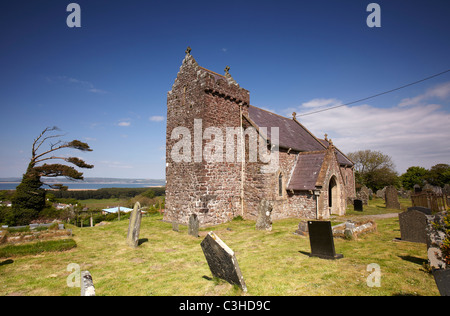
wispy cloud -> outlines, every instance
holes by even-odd
[[[165,117],[163,116],[152,116],[148,119],[151,121],[156,122],[160,122],[165,120]]]
[[[131,125],[131,122],[129,121],[122,121],[117,124],[118,126],[127,127]]]
[[[424,93],[416,96],[412,98],[405,98],[400,102],[399,106],[407,106],[424,105],[427,101],[435,99],[442,100],[446,99],[450,97],[450,81],[445,83],[441,84],[429,89]]]
[[[306,108],[313,108],[328,107],[335,106],[343,103],[340,102],[340,101],[334,98],[327,99],[323,98],[317,98],[310,101],[306,102],[301,105],[301,107]]]
[[[93,88],[87,90],[90,92],[99,94],[103,94],[107,93],[107,91],[99,89]]]
[[[77,85],[89,92],[99,94],[104,94],[108,92],[105,90],[99,89],[94,86],[91,82],[78,79],[70,77],[64,76],[59,76],[55,79]],[[52,80],[47,77],[47,81]]]

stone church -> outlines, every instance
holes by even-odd
[[[287,118],[259,108],[250,104],[250,92],[239,85],[232,77],[227,66],[223,75],[202,67],[197,63],[188,47],[186,54],[171,90],[167,93],[166,168],[166,199],[164,221],[187,224],[191,213],[197,214],[201,227],[227,222],[238,216],[248,219],[257,219],[258,207],[262,200],[269,201],[272,207],[271,220],[293,217],[313,219],[327,219],[332,214],[345,215],[347,199],[356,197],[353,162],[340,151],[326,135],[320,140],[298,121],[293,112],[293,118]],[[254,144],[259,144],[255,154]]]

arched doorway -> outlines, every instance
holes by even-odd
[[[331,176],[328,187],[328,204],[330,215],[333,214],[339,214],[340,203],[339,202],[339,188],[335,176]]]

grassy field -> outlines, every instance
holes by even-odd
[[[127,203],[127,199],[112,198],[110,199],[94,199],[80,200],[81,205],[86,206],[92,209],[96,209],[111,208],[115,207],[119,205],[123,206]]]
[[[201,230],[199,239],[187,235],[187,226],[180,226],[180,232],[172,231],[171,224],[163,222],[160,215],[142,218],[139,248],[133,249],[126,246],[128,220],[113,222],[109,225],[90,228],[80,228],[72,227],[77,247],[64,252],[54,252],[0,259],[0,295],[80,295],[80,288],[67,286],[67,279],[73,270],[67,271],[67,266],[72,263],[78,264],[82,270],[89,270],[93,278],[97,295],[192,295],[196,296],[209,295],[281,295],[285,296],[298,295],[439,295],[433,278],[421,265],[427,261],[426,245],[422,244],[391,241],[400,235],[398,218],[377,219],[378,231],[352,241],[335,239],[336,252],[344,254],[343,259],[333,261],[309,257],[310,247],[308,238],[294,235],[299,219],[290,219],[275,221],[271,232],[255,231],[255,221],[235,221]],[[213,279],[200,246],[202,239],[211,229],[235,252],[249,292],[244,293],[224,281]],[[369,287],[366,281],[370,274],[366,267],[372,263],[379,264],[381,271],[381,287]],[[364,213],[391,213],[395,210],[385,210],[382,202],[376,200],[370,202]],[[361,215],[349,211],[346,218]],[[336,217],[334,223],[345,219]]]

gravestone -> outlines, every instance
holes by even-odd
[[[428,259],[431,269],[443,269],[447,268],[446,263],[442,259],[442,253],[440,248],[445,238],[445,233],[435,228],[435,224],[444,225],[444,217],[446,216],[446,212],[442,212],[432,215],[426,215],[427,223],[426,227],[427,241],[426,240],[427,246]]]
[[[325,259],[339,259],[344,256],[341,254],[336,254],[334,245],[333,234],[331,225],[331,221],[308,221],[308,228],[310,241],[311,251],[310,257],[317,257]]]
[[[433,275],[437,286],[441,296],[450,296],[450,269],[438,269],[433,271]]]
[[[306,221],[303,221],[299,222],[298,228],[294,233],[294,234],[302,236],[304,236],[308,235],[308,222]]]
[[[129,223],[129,225],[127,237],[127,244],[132,247],[137,247],[138,245],[142,215],[140,209],[140,203],[136,202],[130,216]]]
[[[420,207],[410,207],[406,211],[399,214],[399,219],[401,235],[401,241],[407,241],[421,243],[427,243],[427,235],[426,231],[427,221],[426,216],[431,214],[431,210],[426,208]]]
[[[179,232],[179,223],[175,221],[173,221],[172,224],[172,230],[178,232]]]
[[[190,215],[188,229],[188,234],[195,237],[198,237],[199,223],[199,222],[197,214],[194,213]]]
[[[201,242],[201,246],[209,267],[213,276],[224,280],[232,284],[236,284],[245,292],[247,292],[247,288],[245,283],[234,252],[213,232],[209,232],[205,239]]]
[[[358,199],[361,200],[364,205],[368,205],[369,198],[370,194],[369,189],[365,186],[363,186],[358,193],[357,196]]]
[[[422,190],[420,186],[421,185],[415,184],[413,188],[414,189],[414,193],[416,194],[421,192]]]
[[[354,211],[358,211],[362,212],[363,210],[363,201],[358,199],[356,199],[353,201],[354,205]]]
[[[395,209],[400,209],[400,204],[398,200],[398,192],[397,190],[393,185],[386,187],[385,194],[385,198],[386,208]]]
[[[377,190],[376,195],[379,198],[385,199],[385,193],[386,187],[382,188],[384,189]]]
[[[89,271],[82,271],[81,274],[81,296],[95,296],[95,288],[94,286],[92,277]]]
[[[273,207],[269,201],[263,199],[259,204],[258,209],[258,215],[256,223],[256,230],[262,230],[271,231],[272,229],[271,212],[272,214]]]

